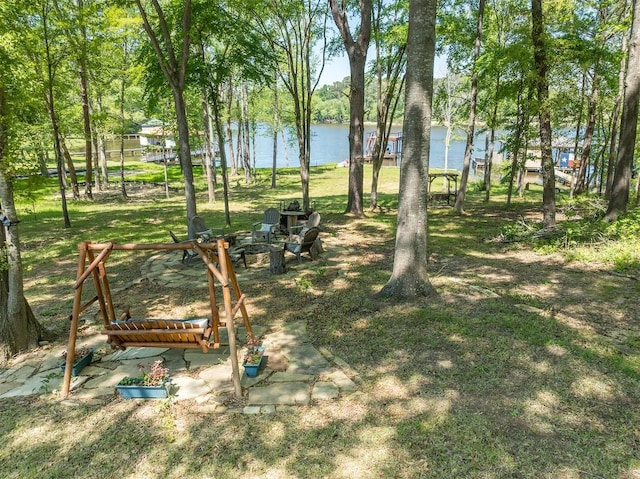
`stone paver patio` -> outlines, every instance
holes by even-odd
[[[213,410],[225,411],[224,401],[233,396],[234,392],[228,346],[222,345],[220,349],[203,353],[197,349],[132,348],[122,351],[104,353],[109,349],[104,342],[104,336],[100,336],[82,343],[96,348],[93,362],[82,370],[79,376],[72,378],[71,393],[67,401],[101,401],[116,394],[115,386],[124,376],[138,376],[138,363],[146,364],[162,359],[171,372],[172,382],[172,400],[179,401],[194,399],[200,404],[210,404]],[[351,378],[338,366],[332,357],[327,358],[309,344],[302,323],[287,323],[280,330],[264,334],[266,364],[261,368],[257,377],[249,378],[244,374],[240,365],[241,383],[246,395],[246,406],[242,412],[249,414],[276,412],[279,406],[306,405],[313,401],[330,400],[357,390],[357,376]],[[61,390],[62,374],[60,367],[60,355],[50,353],[28,359],[0,372],[0,399],[37,394],[50,394]],[[286,342],[286,348],[280,346]]]
[[[229,409],[224,405],[234,394],[226,328],[221,328],[221,348],[204,353],[196,349],[130,348],[124,351],[112,352],[103,335],[82,338],[77,344],[95,348],[94,361],[72,379],[71,393],[66,402],[102,402],[117,395],[115,386],[124,376],[139,376],[138,364],[149,364],[161,358],[170,370],[172,381],[171,399],[175,401],[194,400],[208,411],[223,412]],[[274,414],[278,409],[333,399],[357,391],[359,378],[346,363],[325,350],[319,351],[309,342],[305,322],[289,322],[266,331],[254,325],[254,332],[263,338],[266,360],[255,378],[246,377],[240,365],[241,383],[246,401],[242,412],[246,414]],[[62,349],[43,349],[13,363],[10,368],[0,370],[0,399],[37,394],[51,394],[61,390],[62,376],[60,365]],[[181,267],[181,255],[174,252],[169,258],[165,252],[152,256],[141,267],[142,277],[167,287],[188,286],[189,281],[199,286],[202,280],[202,271]],[[245,337],[243,327],[239,327],[236,334],[238,346],[242,346],[241,339]],[[245,269],[238,268],[237,276],[240,282],[250,273]]]

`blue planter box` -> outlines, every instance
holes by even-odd
[[[249,365],[243,362],[243,366],[245,371],[245,374],[249,377],[257,377],[259,369],[264,357],[264,353],[265,347],[260,347],[257,349],[261,352],[260,358],[257,364],[253,364]]]
[[[84,367],[88,365],[92,362],[93,356],[94,351],[92,349],[88,354],[81,358],[76,360],[73,365],[72,370],[72,376],[74,377],[78,375]],[[64,374],[66,367],[66,361],[60,364],[60,368]]]
[[[140,398],[149,399],[160,399],[168,397],[169,384],[162,386],[153,386],[131,385],[122,385],[118,384],[116,387],[123,398],[128,399]]]

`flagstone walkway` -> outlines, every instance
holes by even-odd
[[[107,349],[103,336],[81,341],[84,346],[97,347],[93,363],[82,370],[79,376],[72,378],[71,393],[68,402],[100,402],[116,394],[115,386],[124,376],[139,376],[138,364],[146,364],[162,359],[171,372],[173,400],[178,401],[193,399],[209,411],[225,412],[234,392],[226,331],[221,329],[222,347],[218,350],[210,350],[207,354],[195,349],[130,348],[112,353],[104,354]],[[358,376],[346,363],[324,351],[320,352],[308,342],[304,322],[285,323],[279,330],[264,334],[265,359],[257,377],[249,378],[241,371],[241,384],[246,394],[246,404],[242,412],[248,414],[271,413],[283,406],[305,405],[313,401],[329,400],[357,391]],[[60,351],[28,359],[0,372],[0,399],[37,394],[50,394],[61,390],[62,374],[60,367]],[[240,327],[237,337],[244,337]]]

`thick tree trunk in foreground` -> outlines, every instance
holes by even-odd
[[[617,93],[611,120],[611,139],[609,149],[607,169],[605,195],[607,199],[610,197],[618,153],[617,148],[619,139],[618,132],[620,112],[624,94],[625,75],[626,65],[626,57],[625,53],[628,54],[628,45],[627,38],[624,34],[622,37],[622,50],[623,54],[620,63],[618,74],[618,93]]]
[[[0,124],[0,211],[4,215],[0,224],[0,245],[5,246],[0,251],[0,364],[5,362],[12,356],[19,352],[37,347],[42,332],[42,328],[35,318],[24,296],[23,285],[23,272],[20,255],[18,223],[13,198],[12,186],[4,174],[4,164],[6,160],[6,143],[5,128]],[[0,86],[0,119],[2,115],[3,93]]]
[[[435,30],[436,0],[418,1],[410,1],[407,61],[407,75],[405,99],[404,137],[404,157],[401,165],[396,243],[392,276],[379,294],[383,296],[400,299],[426,295],[432,291],[427,272],[427,194],[433,87],[433,74],[435,51]]]
[[[640,98],[640,0],[633,0],[633,18],[629,46],[628,65],[625,80],[625,87],[621,122],[618,158],[612,183],[609,204],[605,217],[606,221],[614,221],[622,214],[626,212],[628,206],[631,176],[636,138],[638,114],[638,102]]]
[[[548,69],[544,31],[542,0],[532,0],[532,37],[534,48],[534,57],[536,73],[536,83],[538,98],[540,133],[540,140],[542,159],[543,187],[543,228],[555,228],[555,214],[556,210],[555,191],[555,172],[552,158],[551,145],[551,128],[548,83],[547,74]]]

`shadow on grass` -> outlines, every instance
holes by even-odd
[[[602,278],[602,273],[520,251],[490,241],[504,225],[533,206],[518,206],[509,211],[470,200],[469,215],[457,216],[450,209],[430,210],[429,248],[436,258],[428,267],[437,296],[400,304],[375,299],[375,294],[389,278],[393,259],[395,216],[393,195],[383,198],[390,209],[357,220],[343,216],[344,195],[316,193],[324,232],[346,247],[343,257],[327,256],[316,262],[308,261],[288,274],[242,285],[252,309],[252,321],[268,327],[279,321],[306,321],[313,345],[325,347],[348,363],[361,376],[360,392],[336,400],[280,410],[274,415],[209,414],[194,403],[167,406],[118,400],[72,407],[48,397],[0,401],[0,459],[11,477],[285,477],[432,477],[436,478],[519,477],[634,477],[640,467],[638,455],[640,408],[640,358],[632,340],[625,349],[611,334],[615,330],[638,331],[638,317],[624,313],[626,304],[608,301],[627,296],[631,284],[624,278]],[[68,270],[70,283],[75,275],[75,244],[110,225],[115,236],[133,241],[161,239],[180,215],[180,206],[157,200],[152,204],[143,203],[128,211],[87,211],[78,236],[43,247],[57,267]],[[139,299],[139,307],[150,311],[192,306],[207,309],[200,290],[174,291],[147,286],[148,297]],[[261,194],[263,183],[247,194],[252,204],[236,216],[241,229],[269,202],[296,189]],[[136,276],[136,261],[111,259],[118,269],[114,283]],[[56,235],[44,224],[26,228],[36,238]],[[44,288],[48,297],[60,296],[61,285],[53,281]],[[208,225],[218,226],[213,208],[205,213]]]

